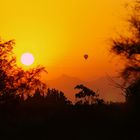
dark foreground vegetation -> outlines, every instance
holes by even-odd
[[[120,75],[125,82],[121,85],[115,83],[116,86],[122,89],[122,92],[125,97],[126,101],[125,103],[107,103],[102,99],[101,99],[97,93],[81,84],[74,87],[80,91],[75,94],[75,103],[72,104],[65,96],[63,92],[58,91],[55,89],[48,89],[46,84],[41,81],[40,75],[42,72],[46,72],[45,68],[40,66],[26,71],[16,65],[16,58],[13,54],[14,41],[6,41],[0,40],[0,139],[44,139],[65,139],[78,140],[82,139],[87,140],[97,140],[101,139],[114,140],[139,140],[140,138],[140,74],[140,1],[138,0],[131,7],[133,12],[128,21],[130,26],[129,30],[130,34],[126,36],[121,35],[118,39],[112,40],[111,52],[124,59],[125,65]]]
[[[1,94],[0,99],[0,138],[3,139],[12,139],[10,138],[19,139],[80,139],[94,139],[98,140],[102,139],[113,140],[123,139],[130,140],[139,139],[139,109],[136,103],[132,104],[128,102],[124,103],[106,103],[103,99],[99,98],[98,94],[83,85],[77,85],[75,88],[79,90],[79,92],[75,94],[75,103],[73,103],[66,98],[63,92],[59,91],[55,89],[48,89],[42,95],[42,90],[36,89],[33,95],[26,95],[26,98],[25,98],[19,94]]]
[[[26,100],[22,100],[16,99],[12,101],[5,104],[0,104],[0,133],[1,139],[11,138],[11,137],[19,139],[27,139],[31,138],[44,139],[92,139],[98,140],[102,139],[125,140],[123,139],[130,140],[135,140],[139,139],[139,116],[137,111],[129,108],[127,104],[112,103],[108,104],[94,104],[90,105],[86,104],[74,105],[61,96],[55,89],[50,94],[45,97],[40,96],[37,92],[33,97]]]

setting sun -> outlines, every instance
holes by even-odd
[[[72,0],[68,1],[64,0],[26,0],[22,1],[16,0],[2,0],[0,12],[1,12],[0,33],[0,37],[6,40],[13,39],[16,43],[13,48],[13,52],[16,58],[16,65],[26,71],[33,69],[39,66],[45,67],[49,74],[43,75],[43,79],[46,83],[51,80],[54,80],[64,75],[71,77],[75,77],[83,81],[93,81],[100,78],[105,77],[107,73],[114,76],[123,66],[122,64],[114,61],[110,55],[109,49],[110,47],[110,38],[115,37],[118,33],[123,31],[125,24],[122,19],[126,17],[127,11],[124,7],[125,2],[133,1],[131,0]],[[60,84],[61,90],[66,91],[69,97],[74,100],[74,95],[71,91],[73,90],[73,85],[68,92],[64,82],[55,82]],[[110,92],[102,89],[102,91],[108,94],[111,92],[113,94],[107,96],[103,93],[109,101],[112,97],[114,100],[120,98],[115,96],[114,92],[108,85]],[[53,82],[50,86],[58,87]],[[104,86],[104,84],[100,82],[100,87]],[[89,57],[85,56],[83,55],[88,55]]]
[[[30,53],[24,53],[23,55],[22,53],[21,60],[22,64],[27,65],[25,66],[29,66],[33,64],[34,62],[34,56]]]

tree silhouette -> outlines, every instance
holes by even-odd
[[[96,104],[94,103],[100,104],[104,103],[104,100],[99,98],[99,95],[95,92],[92,90],[81,84],[82,85],[78,85],[74,88],[77,89],[81,90],[76,94],[75,95],[76,100],[76,104],[89,104],[87,105],[92,104]]]
[[[126,102],[129,103],[133,101],[133,103],[139,102],[140,104],[140,88],[139,90],[140,82],[140,1],[138,0],[139,1],[135,1],[131,7],[132,12],[128,19],[129,27],[129,31],[128,29],[129,35],[127,36],[121,36],[117,39],[112,40],[112,44],[111,51],[117,55],[121,56],[125,61],[125,68],[122,70],[121,75],[124,80],[124,85],[123,83],[124,90],[124,94],[126,98]]]
[[[34,94],[37,89],[39,90],[41,94],[44,94],[46,89],[46,85],[40,80],[40,76],[41,72],[45,71],[46,72],[44,67],[39,66],[36,68],[30,69],[26,71],[21,68],[17,66],[16,61],[16,57],[15,57],[13,52],[13,48],[15,45],[15,44],[14,40],[6,41],[0,40],[0,102],[9,102],[9,100],[12,100],[18,97],[25,99],[26,98],[29,96],[33,96],[31,95]]]
[[[71,104],[71,100],[70,102],[65,96],[64,93],[53,88],[54,89],[49,89],[49,87],[45,98],[46,101],[52,103],[50,104],[64,105]]]

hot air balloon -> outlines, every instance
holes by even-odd
[[[88,55],[86,54],[85,53],[84,57],[87,61],[88,58]]]

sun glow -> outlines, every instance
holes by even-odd
[[[29,66],[33,64],[34,62],[34,56],[30,53],[24,53],[23,55],[22,53],[21,59],[21,63],[27,66]]]

